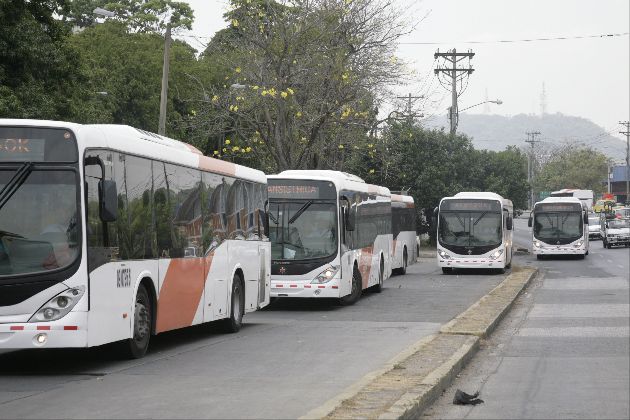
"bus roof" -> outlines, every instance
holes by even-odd
[[[414,201],[413,197],[406,195],[395,194],[391,194],[391,198],[392,202],[396,202],[409,203],[413,204],[415,202]]]
[[[577,203],[583,205],[583,201],[579,199],[574,197],[548,197],[544,199],[535,203],[535,205],[536,205],[544,203]]]
[[[441,201],[445,200],[454,199],[467,199],[490,200],[496,200],[501,202],[503,207],[505,207],[512,211],[513,207],[511,200],[504,198],[498,194],[493,192],[460,192],[451,197],[444,197]]]
[[[338,191],[345,190],[371,193],[387,197],[392,197],[388,188],[380,186],[365,183],[365,181],[355,175],[339,171],[325,170],[287,170],[278,174],[266,176],[269,179],[294,179],[317,180],[333,182]]]
[[[93,148],[108,148],[113,150],[196,168],[203,170],[262,183],[266,183],[266,178],[263,172],[243,166],[205,156],[195,147],[180,141],[126,125],[102,124],[81,124],[57,121],[21,119],[0,119],[0,126],[12,126],[54,128],[65,128],[73,131],[80,149]]]

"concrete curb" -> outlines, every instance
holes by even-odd
[[[419,258],[435,258],[437,255],[437,251],[423,251],[421,250],[418,255]]]
[[[442,327],[439,334],[425,337],[400,353],[381,368],[366,375],[339,395],[300,418],[316,418],[366,418],[395,419],[418,418],[441,394],[453,381],[456,376],[477,352],[481,338],[488,337],[507,313],[515,300],[536,275],[537,269],[515,267],[510,275],[500,284],[461,314]]]

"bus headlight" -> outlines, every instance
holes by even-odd
[[[85,292],[85,286],[78,286],[64,291],[51,299],[36,312],[29,320],[29,322],[46,322],[58,320],[66,315],[79,301]]]
[[[490,255],[490,259],[495,260],[500,257],[503,253],[503,251],[501,248]]]
[[[332,280],[339,270],[341,266],[330,266],[330,267],[326,269],[317,276],[311,283],[326,283]]]
[[[533,242],[534,247],[539,248],[541,247],[541,243],[538,241],[534,241],[534,244]]]
[[[438,250],[438,253],[440,257],[446,260],[451,259],[451,256],[443,250]]]
[[[580,240],[574,244],[573,243],[573,247],[578,248],[582,246],[584,242],[583,240]]]

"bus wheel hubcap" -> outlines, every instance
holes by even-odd
[[[134,328],[135,332],[134,337],[137,341],[141,341],[148,335],[149,325],[149,321],[148,312],[146,306],[141,302],[136,302],[135,309],[136,314],[135,319],[135,324]]]

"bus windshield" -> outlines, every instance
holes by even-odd
[[[499,212],[487,211],[441,211],[439,217],[439,240],[441,244],[459,247],[492,246],[499,246],[502,241],[502,214]]]
[[[535,212],[534,217],[534,237],[545,242],[556,244],[566,244],[574,241],[582,237],[583,233],[583,221],[581,212],[573,211],[559,211],[557,212]]]
[[[270,203],[269,215],[270,235],[272,246],[272,260],[301,260],[321,258],[331,256],[337,252],[337,208],[335,202],[315,202],[311,200],[299,200],[291,202],[284,202]]]
[[[77,176],[75,171],[69,169],[49,170],[42,170],[36,165],[22,166],[0,166],[0,277],[24,274],[34,274],[63,268],[73,263],[79,255],[79,231],[77,223]],[[16,191],[12,194],[6,194],[11,189]]]

